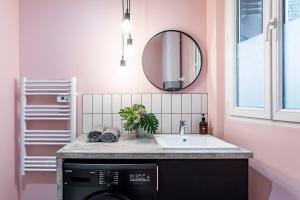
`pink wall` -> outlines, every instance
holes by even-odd
[[[209,115],[209,122],[210,132],[213,132],[213,134],[223,139],[224,135],[223,131],[224,123],[224,105],[225,87],[224,89],[225,81],[224,54],[224,39],[225,31],[224,29],[225,1],[219,0],[208,0],[207,3],[207,49],[208,61],[207,86],[208,95],[209,101],[208,105]]]
[[[250,172],[250,200],[300,200],[300,161],[299,157],[300,147],[299,143],[300,139],[300,128],[294,128],[278,124],[271,124],[256,122],[251,122],[248,120],[243,120],[226,118],[225,123],[225,139],[229,141],[240,145],[253,151],[255,156],[250,163],[251,168]]]
[[[132,17],[133,29],[132,34],[136,51],[135,57],[128,59],[128,67],[124,68],[119,67],[121,55],[121,0],[115,0],[38,0],[25,0],[20,2],[20,60],[21,66],[20,70],[21,76],[40,79],[49,78],[63,78],[74,76],[78,77],[78,94],[93,92],[161,92],[148,82],[142,70],[142,54],[144,46],[153,35],[163,30],[170,29],[177,29],[188,33],[193,36],[203,49],[204,64],[203,73],[193,86],[183,92],[205,92],[207,87],[206,80],[207,69],[206,64],[206,0],[132,0]],[[33,173],[22,178],[22,199],[27,200],[41,199],[46,200],[55,200],[55,182],[54,175]],[[81,133],[81,119],[78,115],[78,133]],[[80,99],[79,99],[78,113],[80,114]]]
[[[154,92],[159,91],[149,83],[143,74],[141,62],[142,51],[149,38],[156,33],[166,29],[179,29],[192,35],[203,49],[204,57],[204,69],[199,80],[187,91],[191,92],[208,91],[209,99],[210,126],[215,135],[254,151],[255,157],[250,163],[250,200],[300,200],[300,162],[298,154],[300,150],[300,129],[284,126],[277,123],[273,124],[262,123],[225,117],[225,91],[224,42],[225,29],[224,0],[132,0],[133,12],[133,35],[136,48],[136,55],[128,60],[129,65],[126,69],[118,67],[121,51],[120,31],[121,17],[120,13],[121,7],[119,0],[102,1],[96,0],[23,0],[20,7],[21,13],[20,31],[21,35],[20,51],[21,75],[31,78],[63,78],[73,76],[78,78],[78,93],[99,92]],[[39,199],[50,200],[55,199],[55,176],[50,173],[42,174],[34,173],[23,178],[22,191],[22,199],[29,200]],[[14,163],[14,157],[8,160],[6,169],[13,175],[11,167]],[[12,176],[9,180],[13,184],[7,184],[0,189],[6,188],[10,185],[14,191]],[[7,145],[1,148],[12,148]],[[81,130],[80,119],[78,129]],[[8,120],[6,115],[3,120]],[[13,144],[13,139],[9,138]]]
[[[0,114],[0,128],[1,132],[0,149],[0,158],[1,162],[0,167],[0,199],[11,200],[16,200],[20,197],[18,191],[19,186],[18,167],[18,145],[16,113],[17,113],[16,106],[16,90],[19,73],[19,62],[18,51],[19,53],[18,45],[19,32],[18,27],[18,0],[0,0],[0,74],[0,89],[1,93]]]

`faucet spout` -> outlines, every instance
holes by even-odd
[[[180,120],[179,133],[182,137],[185,133],[185,129],[187,128],[186,122],[182,120]]]

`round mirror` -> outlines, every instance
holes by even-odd
[[[189,86],[196,80],[199,75],[201,71],[202,63],[202,57],[200,49],[198,45],[192,37],[187,34],[180,31],[171,30],[169,31],[164,31],[155,35],[155,36],[151,38],[144,49],[142,58],[143,70],[146,76],[151,83],[155,86],[163,90],[168,91],[176,91],[181,90]]]

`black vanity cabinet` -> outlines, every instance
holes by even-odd
[[[159,189],[158,194],[159,200],[248,200],[248,159],[200,160],[158,160],[159,171],[158,179]]]

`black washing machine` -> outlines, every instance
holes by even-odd
[[[156,200],[158,188],[157,181],[158,168],[156,163],[103,163],[103,161],[100,163],[89,161],[84,162],[80,161],[65,161],[63,165],[63,200]]]

